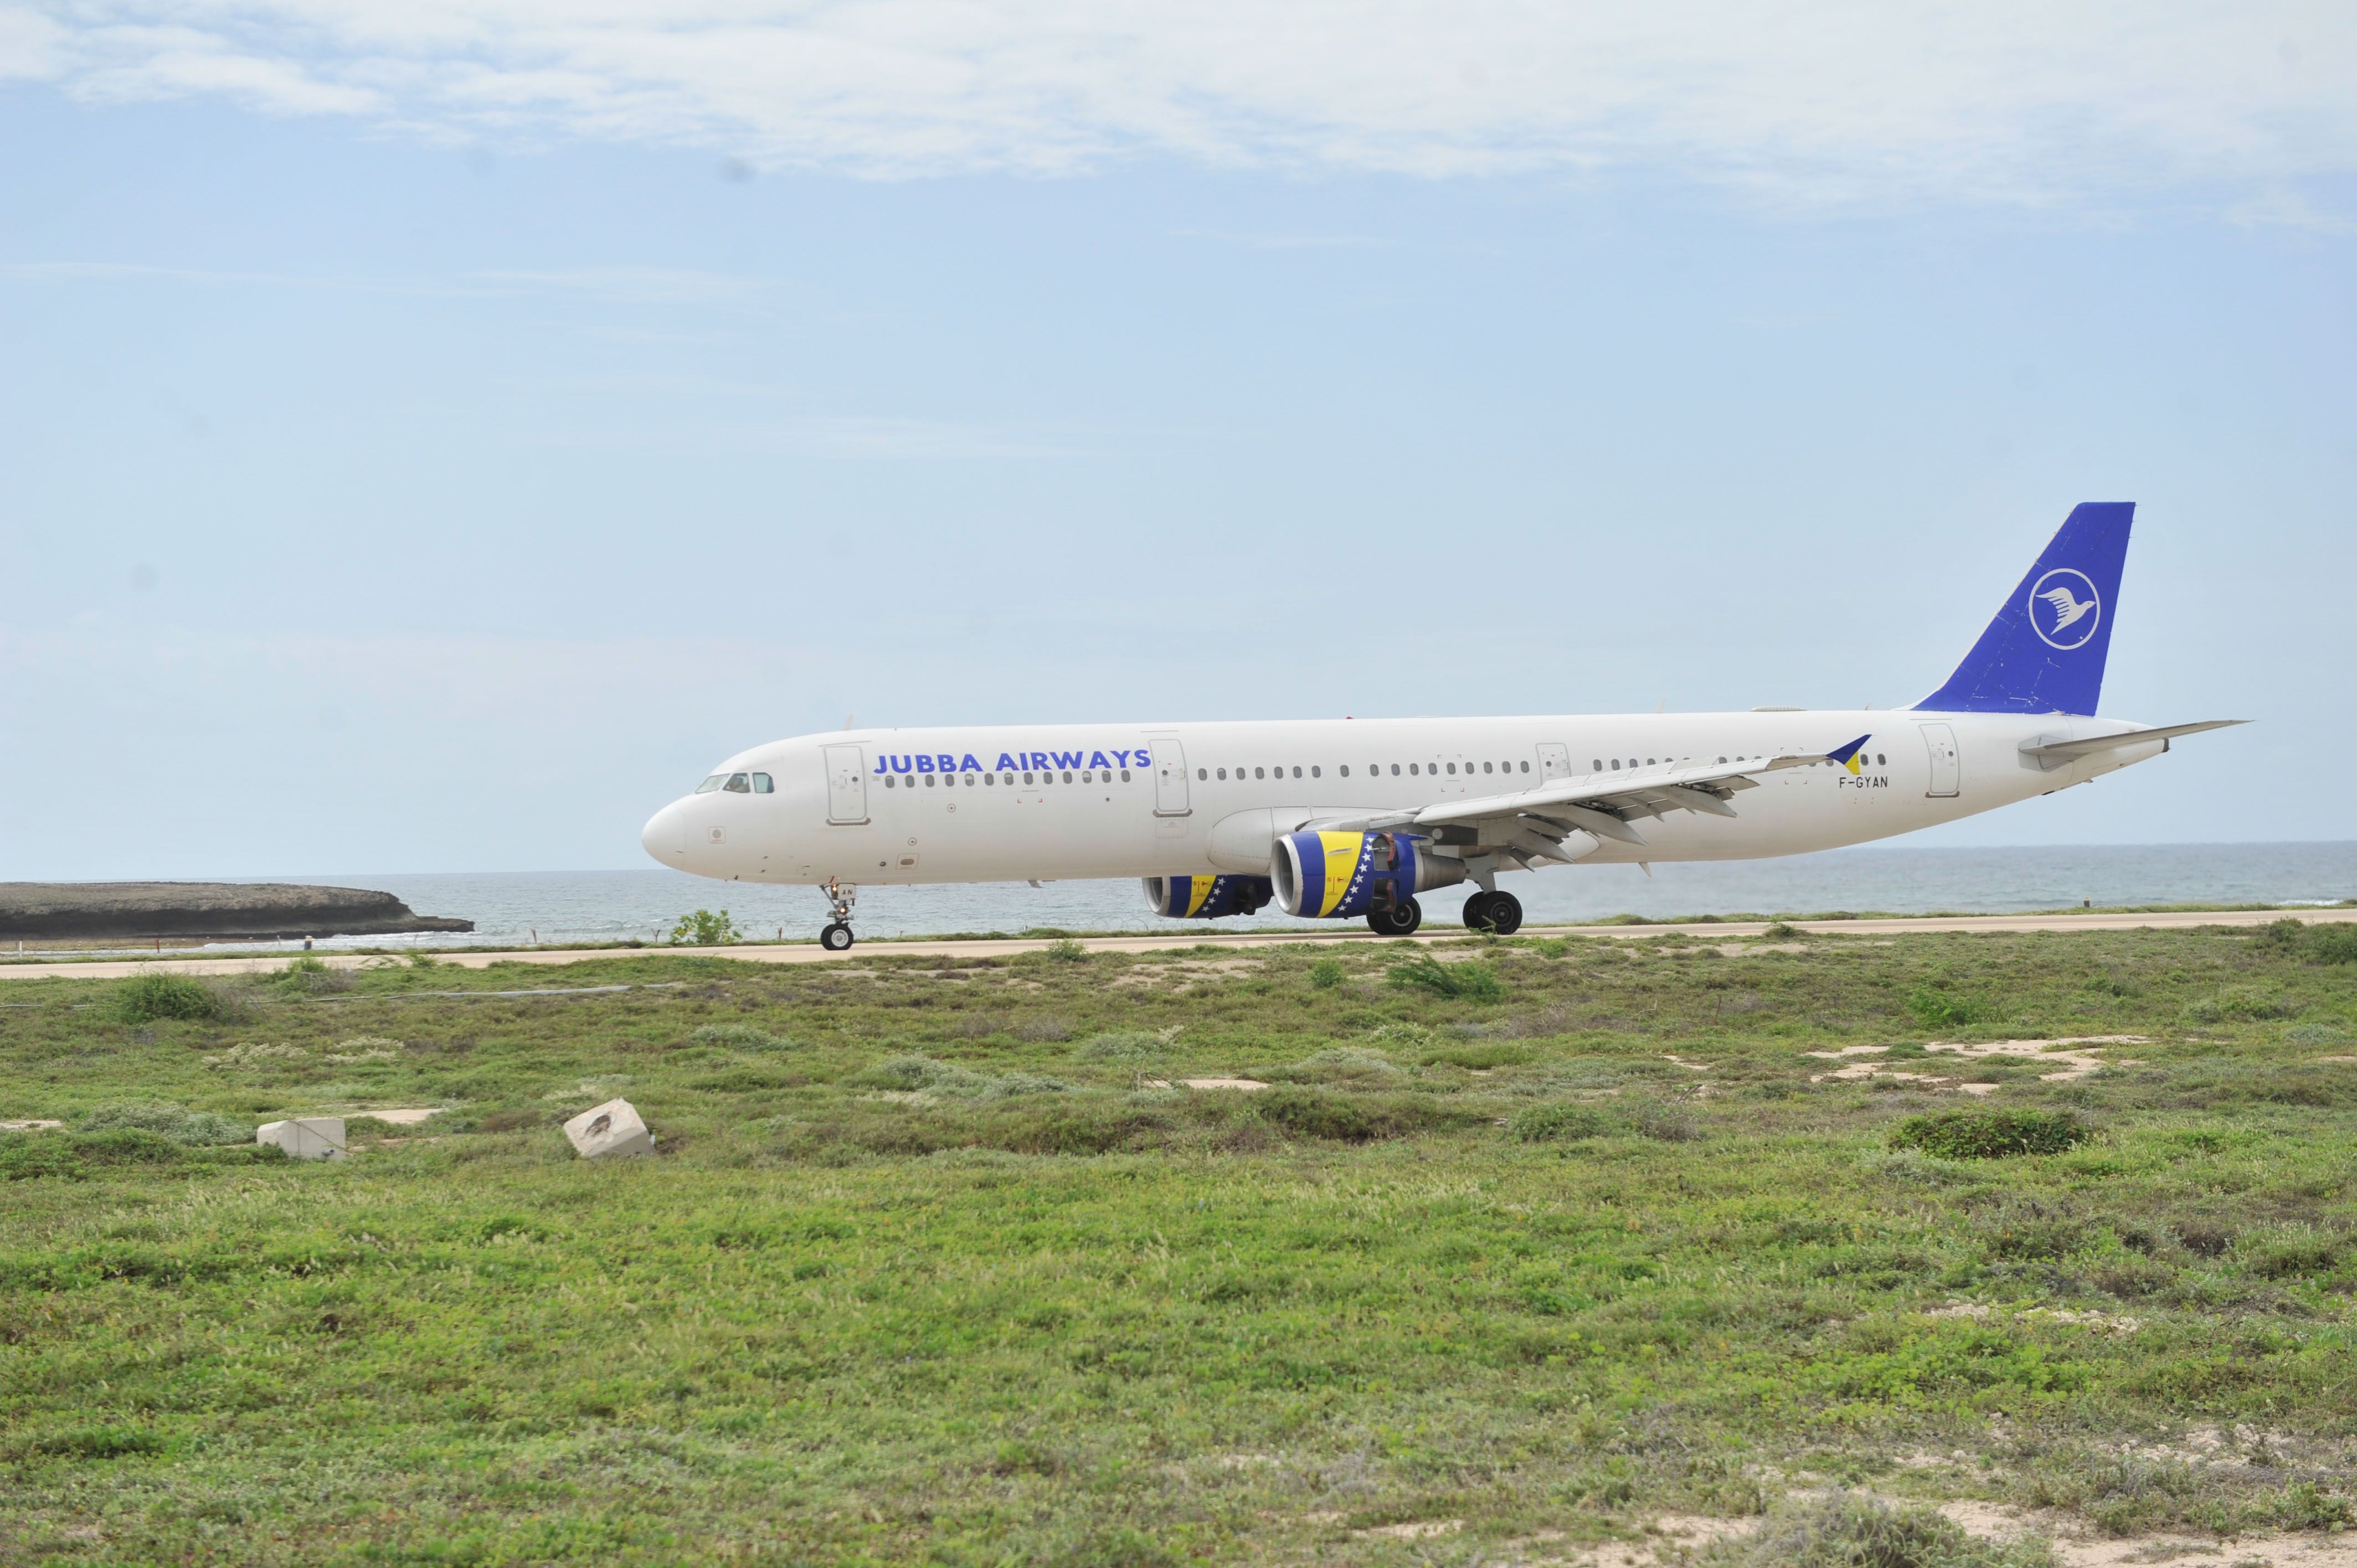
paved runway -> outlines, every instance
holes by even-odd
[[[1790,922],[1803,932],[1848,936],[1972,932],[2018,933],[2261,925],[2291,915],[2309,921],[2357,922],[2357,908],[2317,909],[1935,917]],[[1003,957],[1044,950],[1052,939],[880,940],[857,945],[849,954],[830,953],[814,943],[742,944],[726,949],[618,948],[436,950],[441,962],[474,970],[498,963],[555,965],[647,952],[686,952],[763,963],[842,962],[877,957]],[[284,950],[272,953],[77,961],[0,962],[0,981],[47,978],[115,979],[145,971],[207,975],[230,975],[277,970],[297,954]],[[1205,945],[1238,949],[1308,944],[1396,942],[1404,939],[1380,938],[1354,924],[1331,930],[1223,933],[1203,929],[1175,929],[1168,934],[1071,939],[1091,951],[1141,952]],[[1671,935],[1706,940],[1759,938],[1767,928],[1760,922],[1696,924],[1528,927],[1520,934],[1641,939]],[[367,954],[322,951],[312,955],[332,968],[353,968],[371,961]],[[1424,943],[1466,938],[1459,926],[1434,926],[1405,940]]]

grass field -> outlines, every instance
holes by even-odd
[[[550,968],[407,965],[205,986],[43,979],[0,989],[0,1118],[59,1118],[64,1129],[0,1134],[0,1562],[874,1563],[1506,1562],[1569,1557],[1668,1515],[1747,1516],[1813,1487],[2015,1503],[2093,1532],[2329,1530],[2356,1523],[2357,965],[2318,933],[2286,929],[1714,943],[1698,929],[1651,940],[1463,942],[1394,977],[1395,949],[1037,955],[990,963],[877,958],[789,971],[653,951]],[[296,1165],[251,1147],[253,1122],[294,1112],[445,1106],[414,1129],[356,1120],[348,1163]],[[635,1101],[662,1142],[654,1160],[578,1163],[557,1123],[615,1094]],[[1932,1115],[2042,1129],[2063,1152],[1972,1159]],[[1164,1087],[1209,1076],[1267,1082],[1261,1091]],[[2022,1040],[2010,1056],[1925,1047]]]

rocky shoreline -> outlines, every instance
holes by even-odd
[[[363,889],[302,885],[144,882],[136,883],[0,883],[0,938],[23,940],[192,939],[253,940],[424,932],[467,932],[475,929],[469,919],[417,915],[392,894]]]

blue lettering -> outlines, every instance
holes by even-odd
[[[1147,750],[1142,748],[1135,750],[1133,754],[1135,767],[1143,769],[1152,766],[1152,759]]]
[[[906,774],[910,771],[910,757],[904,756],[888,757],[894,772]]]
[[[873,771],[877,774],[880,775],[888,771],[888,765],[887,759],[879,754],[879,758],[876,768]]]
[[[996,770],[1004,771],[1014,771],[1020,766],[1010,754],[1001,753],[996,760]]]
[[[1050,754],[1052,765],[1061,768],[1077,768],[1082,765],[1082,760],[1083,754],[1080,752],[1058,752]]]
[[[938,772],[950,773],[957,771],[957,761],[952,754],[940,754],[936,759]]]
[[[1046,753],[1026,753],[1025,767],[1029,769],[1043,770],[1047,768]]]
[[[984,770],[974,757],[971,754],[964,754],[958,771],[977,771]]]
[[[1132,753],[1125,750],[1117,750],[1113,753],[1118,766],[1128,767]]]
[[[1096,768],[1102,768],[1109,766],[1105,754],[1102,751],[1097,751],[1091,754],[1091,757],[1087,766]]]
[[[929,774],[934,771],[934,758],[931,755],[920,754],[915,758],[915,771]]]

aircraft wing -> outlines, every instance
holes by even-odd
[[[1574,860],[1563,841],[1576,832],[1640,846],[1646,842],[1631,822],[1681,810],[1727,817],[1738,815],[1729,800],[1740,791],[1757,787],[1760,774],[1823,763],[1850,766],[1869,736],[1862,736],[1824,754],[1792,754],[1681,768],[1670,767],[1570,778],[1509,793],[1460,799],[1414,811],[1315,822],[1312,827],[1346,831],[1425,830],[1445,839],[1458,839],[1469,829],[1472,843],[1494,848],[1526,865],[1538,859]]]

